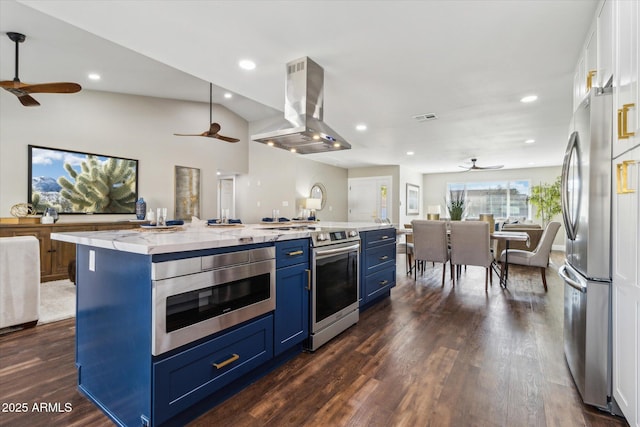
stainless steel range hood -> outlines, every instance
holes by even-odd
[[[319,65],[306,56],[286,64],[285,107],[285,124],[275,129],[266,130],[250,138],[255,141],[302,154],[309,154],[350,149],[351,145],[323,122],[323,99],[324,71]]]

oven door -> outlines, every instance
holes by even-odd
[[[312,279],[311,332],[315,333],[325,328],[358,308],[359,294],[359,252],[360,246],[359,242],[348,242],[314,249],[312,257],[313,269]]]
[[[275,259],[258,262],[155,281],[152,288],[153,298],[152,327],[153,355],[158,355],[170,350],[197,340],[271,311],[275,310]]]

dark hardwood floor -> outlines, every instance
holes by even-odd
[[[499,426],[628,426],[625,421],[582,404],[573,384],[563,355],[562,340],[563,315],[562,284],[556,272],[563,259],[561,253],[554,253],[548,273],[549,293],[544,293],[538,270],[513,267],[508,290],[501,289],[495,280],[488,293],[484,293],[484,269],[470,266],[453,289],[448,277],[445,287],[441,287],[441,266],[430,268],[416,281],[404,274],[404,257],[398,258],[398,283],[391,297],[363,313],[359,323],[312,354],[303,353],[194,421],[193,426]],[[76,372],[74,364],[74,321],[68,320],[0,336],[0,426],[107,426],[113,423],[76,390]],[[9,411],[9,405],[26,403],[27,412]],[[34,412],[33,405],[48,404],[50,412]]]

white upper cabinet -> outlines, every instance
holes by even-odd
[[[594,82],[594,86],[600,87],[604,87],[611,78],[613,74],[614,30],[613,27],[613,0],[608,0],[603,3],[597,17],[597,62],[596,73]]]
[[[613,156],[616,157],[640,143],[639,114],[638,62],[639,58],[639,25],[640,9],[638,0],[616,0],[614,4],[614,27],[615,39],[614,62],[614,119]]]

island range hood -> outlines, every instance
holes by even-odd
[[[277,128],[264,131],[251,137],[255,141],[302,154],[309,154],[350,149],[351,145],[323,122],[323,101],[324,69],[308,57],[303,57],[286,64],[285,107],[285,122]]]

